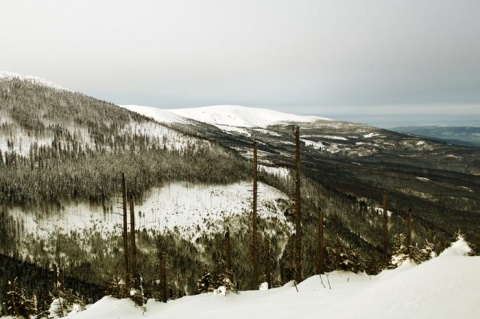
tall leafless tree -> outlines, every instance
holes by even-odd
[[[130,281],[129,260],[128,237],[128,226],[127,203],[127,197],[126,180],[125,173],[122,173],[122,196],[123,202],[122,200],[123,216],[123,241],[124,251],[125,273],[125,285],[127,292],[130,287]]]
[[[232,268],[231,256],[230,243],[230,233],[228,227],[225,233],[225,252],[226,268],[226,272],[231,272]]]
[[[161,301],[165,303],[167,302],[167,290],[166,261],[166,253],[162,250],[159,255],[160,273],[160,294],[161,292],[160,301]]]
[[[387,194],[388,193],[384,192],[383,197],[383,216],[382,220],[383,234],[383,250],[386,257],[388,254],[388,233],[387,235],[388,229],[388,223],[387,204]]]
[[[131,236],[130,234],[131,245],[130,250],[131,248],[131,263],[132,273],[134,281],[134,286],[136,289],[140,288],[140,283],[139,276],[137,272],[137,267],[136,244],[135,222],[134,203],[134,197],[132,194],[130,197],[130,228]]]
[[[252,256],[253,276],[253,280],[254,289],[258,282],[258,253],[257,222],[257,198],[258,194],[257,171],[258,166],[257,163],[257,144],[255,141],[253,144],[253,192],[252,215]]]
[[[295,169],[296,173],[295,184],[295,217],[296,215],[295,224],[295,279],[297,283],[301,282],[302,278],[302,244],[301,215],[301,200],[300,187],[301,183],[300,178],[300,129],[298,126],[295,131]]]
[[[323,235],[324,228],[323,224],[324,216],[322,209],[320,207],[319,211],[318,218],[317,237],[318,235],[317,248],[317,274],[323,274],[324,272],[324,242],[323,244],[324,237],[324,233]]]
[[[411,207],[408,211],[407,228],[407,232],[406,245],[409,251],[410,251],[410,247],[412,244],[412,211]]]
[[[268,238],[265,238],[265,280],[267,283],[269,290],[271,287],[271,275],[270,256],[270,247]]]

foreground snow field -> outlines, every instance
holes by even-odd
[[[480,291],[480,257],[471,257],[463,256],[470,250],[465,242],[460,239],[436,258],[417,266],[407,262],[397,269],[385,271],[376,276],[360,275],[344,272],[335,272],[322,276],[324,287],[319,276],[310,277],[298,285],[298,291],[290,284],[270,290],[244,291],[238,295],[232,294],[226,296],[209,294],[190,296],[171,301],[166,304],[149,300],[144,309],[135,306],[133,302],[126,299],[120,300],[109,297],[104,298],[81,313],[70,313],[68,319],[95,318],[227,318],[233,319],[248,318],[334,318],[338,319],[351,318],[387,319],[402,318],[480,318],[480,309],[478,291]]]

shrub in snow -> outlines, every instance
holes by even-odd
[[[366,269],[366,265],[365,261],[363,257],[358,249],[349,248],[342,244],[338,244],[333,247],[326,247],[325,252],[326,267],[327,271],[341,270],[346,271],[350,271],[355,273],[364,272]]]
[[[395,235],[395,243],[393,247],[393,251],[391,260],[389,268],[396,268],[402,264],[406,259],[418,265],[430,259],[435,256],[434,248],[433,244],[426,241],[425,248],[419,248],[418,245],[413,246],[411,245],[407,247],[404,243],[405,241],[405,237],[403,234]]]
[[[108,282],[107,282],[105,290],[106,294],[111,296],[112,297],[120,299],[125,298],[129,298],[130,296],[130,292],[126,290],[126,286],[124,281],[117,275],[111,275],[110,281]]]
[[[225,295],[231,292],[238,294],[238,290],[235,284],[231,279],[233,276],[232,272],[227,271],[216,276],[214,276],[208,272],[204,273],[201,279],[197,281],[197,293],[208,293],[221,294]],[[222,287],[222,289],[219,288]]]
[[[473,245],[467,241],[464,235],[460,233],[457,233],[456,236],[455,241],[451,244],[452,245],[440,254],[441,256],[446,255],[471,256],[475,256],[475,249],[474,245]]]
[[[225,287],[225,294],[232,292],[236,294],[238,294],[239,293],[235,283],[230,279],[233,278],[233,274],[229,271],[226,271],[226,272],[219,274],[217,279],[217,283],[218,287],[222,287],[221,286]]]
[[[137,305],[142,306],[146,301],[142,287],[139,289],[132,288],[128,290],[123,279],[116,275],[112,275],[110,281],[107,283],[105,292],[112,297],[120,299],[129,298],[137,304]],[[134,287],[134,281],[130,279],[130,287]]]
[[[138,289],[132,288],[130,291],[130,299],[135,302],[135,304],[139,306],[143,306],[145,304],[146,300],[142,289]]]
[[[52,293],[53,301],[49,310],[50,314],[54,314],[58,317],[63,317],[67,315],[72,312],[79,312],[85,310],[85,304],[81,298],[70,289],[64,291],[58,290]]]
[[[216,287],[214,287],[214,279],[211,273],[207,272],[205,272],[201,278],[197,281],[197,292],[200,293],[208,293],[213,292]]]
[[[27,298],[23,289],[20,288],[17,283],[17,277],[12,281],[8,281],[6,299],[4,300],[3,307],[7,315],[12,315],[16,317],[25,318],[29,318],[36,313],[36,307],[35,303],[34,298],[30,299]]]

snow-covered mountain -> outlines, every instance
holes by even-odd
[[[312,122],[318,120],[330,120],[330,119],[314,116],[302,116],[294,114],[286,113],[264,108],[256,108],[231,105],[218,105],[214,106],[208,106],[195,108],[171,109],[169,111],[187,118],[206,123],[222,127],[229,126],[249,128],[265,128],[270,125],[292,123],[292,122],[303,123]]]
[[[218,105],[193,108],[171,109],[161,109],[147,106],[129,105],[119,105],[129,110],[133,111],[152,118],[161,123],[186,123],[191,120],[208,124],[215,126],[223,131],[238,134],[250,135],[249,129],[264,129],[271,125],[310,123],[320,120],[327,121],[334,121],[330,119],[317,116],[305,116],[281,112],[264,108],[257,108],[233,105]]]

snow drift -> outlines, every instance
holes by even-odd
[[[209,294],[185,297],[165,304],[149,300],[144,309],[137,307],[129,300],[118,300],[107,296],[81,313],[73,313],[67,318],[137,318],[141,316],[148,318],[251,318],[332,318],[340,319],[353,318],[385,319],[404,318],[479,318],[478,293],[480,289],[480,277],[478,273],[480,266],[480,257],[469,257],[464,255],[471,249],[461,238],[438,257],[421,265],[384,271],[377,276],[371,277],[367,275],[342,272],[334,272],[327,275],[310,277],[298,285],[298,291],[290,284],[270,290],[246,291],[238,295],[232,294],[225,296]]]

